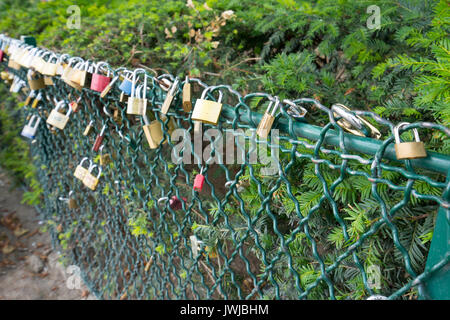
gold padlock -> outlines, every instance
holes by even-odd
[[[427,157],[427,153],[423,142],[421,142],[419,136],[418,131],[415,127],[413,130],[415,141],[411,142],[400,142],[400,136],[399,132],[400,128],[409,124],[408,122],[403,122],[399,124],[394,128],[395,146],[396,156],[398,160],[423,158]]]
[[[263,138],[267,138],[269,134],[275,119],[275,113],[278,108],[280,102],[277,96],[276,98],[275,102],[275,106],[273,101],[270,101],[266,111],[263,116],[257,128],[256,132],[259,137]],[[272,111],[270,111],[272,105],[273,107]]]
[[[28,83],[31,90],[37,90],[45,88],[45,84],[44,80],[40,74],[30,69],[28,72],[27,76],[28,80]]]
[[[31,90],[29,95],[27,97],[24,102],[24,106],[28,106],[30,104],[31,100],[31,99],[35,98],[36,94],[34,90]]]
[[[96,188],[99,182],[99,179],[101,175],[102,169],[96,165],[92,165],[88,170],[88,171],[84,177],[83,182],[83,184],[93,191],[95,191]],[[98,177],[96,177],[91,174],[92,170],[96,167],[98,168],[99,172],[97,176]]]
[[[45,64],[43,68],[41,73],[44,75],[51,77],[56,76],[57,74],[57,70],[58,66],[57,61],[58,60],[56,55],[54,54],[52,54],[49,59]],[[55,63],[52,62],[53,59],[56,59]]]
[[[35,99],[33,101],[31,106],[33,109],[37,107],[38,103],[41,101],[42,97],[42,96],[41,92],[39,92]]]
[[[44,81],[44,83],[47,87],[48,86],[54,85],[52,78],[52,77],[45,76],[43,77]]]
[[[91,120],[86,127],[83,133],[84,136],[87,136],[90,132],[91,128],[92,130],[93,121]]]
[[[222,93],[223,92],[219,91],[219,97],[217,102],[205,99],[207,92],[213,87],[209,87],[203,91],[201,98],[196,100],[196,104],[195,105],[192,113],[192,117],[191,117],[193,121],[199,121],[210,124],[217,125],[218,121],[222,108],[222,102],[221,104],[222,97]]]
[[[103,166],[104,166],[110,163],[111,162],[111,158],[110,154],[106,153],[103,153],[104,145],[101,145],[99,149],[100,153],[100,165]]]
[[[170,89],[167,94],[163,104],[161,108],[161,113],[165,115],[166,115],[172,102],[174,98],[175,90],[179,89],[178,88],[179,80],[180,79],[176,78]]]
[[[159,146],[164,137],[163,130],[163,123],[167,118],[163,116],[161,119],[163,121],[154,120],[150,122],[149,121],[146,115],[143,116],[145,125],[143,127],[144,132],[150,148],[155,150]],[[168,124],[168,131],[169,137],[175,128],[175,124],[172,117],[170,118]],[[168,139],[165,139],[164,143],[168,143]]]
[[[66,104],[66,102],[61,100],[51,112],[46,122],[51,125],[61,130],[63,130],[67,123],[69,119],[70,115],[72,111],[72,110],[69,104],[68,106],[69,110],[66,114],[63,114],[59,111],[64,104]]]
[[[192,110],[191,93],[191,85],[189,81],[189,77],[187,75],[185,81],[183,88],[183,94],[182,105],[183,109],[185,112],[189,112]]]
[[[69,59],[69,62],[62,72],[61,79],[66,83],[72,87],[76,89],[82,91],[82,87],[76,82],[74,82],[70,79],[77,78],[79,75],[81,78],[81,74],[75,75],[76,73],[80,71],[80,70],[72,68],[72,66],[71,65],[73,61],[79,61],[78,66],[81,62],[81,58],[74,57]]]
[[[68,208],[71,209],[75,209],[79,208],[79,207],[76,200],[72,197],[68,199]]]
[[[82,181],[87,173],[88,173],[88,168],[87,170],[84,166],[83,168],[83,164],[88,158],[86,157],[81,160],[81,161],[77,166],[74,172],[74,176],[78,179]],[[91,162],[90,167],[92,164]]]
[[[131,91],[131,95],[128,99],[127,106],[127,114],[142,115],[146,114],[147,102],[146,96],[147,90],[147,75],[145,74],[145,70],[141,69],[136,69],[133,73],[132,87]],[[137,79],[136,74],[143,71],[144,75],[144,83],[143,87],[141,86],[136,87]],[[142,99],[141,96],[141,89],[142,91]]]

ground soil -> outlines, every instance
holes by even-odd
[[[38,212],[32,207],[20,203],[22,198],[23,191],[19,188],[13,188],[11,180],[5,172],[0,169],[0,300],[6,299],[43,300],[76,300],[95,299],[82,282],[80,288],[73,288],[74,282],[69,279],[73,274],[59,262],[59,254],[56,248],[52,248],[50,234],[41,231],[42,225]]]

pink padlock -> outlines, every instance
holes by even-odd
[[[3,60],[4,52],[3,50],[0,50],[0,62],[4,61]]]
[[[173,210],[178,210],[182,209],[182,203],[180,199],[175,196],[174,196],[170,199],[169,204],[170,208]],[[187,202],[187,199],[183,197],[182,198],[185,203]]]
[[[99,73],[99,67],[102,65],[108,65],[104,62],[99,62],[96,66],[95,72],[92,75],[92,77],[90,89],[98,92],[102,92],[105,88],[111,81],[111,79],[109,76],[109,70],[108,72],[108,76],[105,76]]]
[[[202,173],[203,171],[203,166],[200,173],[201,174],[197,174],[194,180],[194,185],[193,187],[194,191],[201,191],[203,187],[205,179],[205,178]]]

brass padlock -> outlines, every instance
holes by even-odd
[[[33,98],[35,98],[36,94],[37,93],[33,90],[31,90],[29,94],[25,100],[24,102],[24,106],[28,106]]]
[[[193,110],[192,115],[192,120],[217,125],[218,121],[222,108],[222,102],[221,104],[222,97],[222,93],[223,92],[219,91],[219,97],[217,103],[216,101],[206,100],[206,95],[209,90],[214,87],[209,87],[203,91],[201,98],[196,100],[196,103]]]
[[[142,115],[146,114],[147,102],[146,96],[147,92],[147,76],[144,69],[136,69],[133,73],[132,87],[131,91],[131,95],[128,99],[127,108],[127,114]],[[144,85],[137,88],[136,84],[137,80],[136,74],[143,71],[144,75]],[[140,93],[142,89],[142,99]]]
[[[56,106],[51,112],[46,122],[50,125],[51,125],[61,130],[63,130],[67,123],[69,119],[70,115],[72,111],[72,110],[69,104],[68,106],[69,110],[66,114],[63,114],[59,111],[64,104],[67,102],[63,101],[59,101]]]
[[[90,132],[92,128],[93,122],[92,120],[91,120],[86,127],[83,133],[84,136],[87,136]]]
[[[88,161],[88,157],[86,157],[81,160],[81,161],[77,166],[74,172],[74,176],[81,181],[83,181],[84,178],[87,173],[88,173],[88,169],[84,167],[83,168],[83,164],[87,159]],[[91,161],[89,167],[93,166],[92,165],[92,162]]]
[[[39,92],[35,99],[33,101],[31,106],[33,109],[37,107],[39,102],[41,101],[42,97],[42,96],[41,92]]]
[[[68,208],[71,209],[78,209],[79,207],[77,202],[73,195],[73,193],[72,189],[69,193],[68,204]]]
[[[410,123],[404,122],[399,124],[394,128],[395,146],[396,156],[398,160],[423,158],[427,157],[427,153],[423,142],[421,142],[419,136],[418,131],[415,127],[413,130],[415,141],[411,142],[400,142],[400,136],[399,131],[401,127],[408,125]]]
[[[259,137],[263,138],[267,138],[269,134],[275,119],[275,113],[278,108],[280,102],[278,98],[279,97],[275,97],[275,106],[273,101],[270,101],[266,111],[263,116],[257,128],[256,132]],[[271,112],[270,109],[273,107],[273,108]]]
[[[191,85],[189,81],[189,77],[187,75],[185,81],[183,88],[183,92],[182,105],[183,109],[185,112],[189,112],[192,110],[191,93]]]
[[[40,74],[30,69],[27,74],[28,82],[29,86],[31,90],[37,90],[45,88],[45,84],[44,80]]]
[[[71,57],[73,58],[70,58],[68,63],[64,69],[61,75],[61,79],[66,83],[72,87],[76,89],[82,91],[82,87],[76,82],[74,82],[70,79],[78,77],[75,74],[80,71],[80,70],[72,68],[72,64],[74,61],[78,61],[78,66],[82,62],[81,58],[75,57]]]
[[[99,179],[101,175],[102,169],[96,165],[92,165],[88,170],[88,171],[84,177],[83,182],[84,185],[93,191],[95,191],[96,188],[99,182]],[[97,167],[99,171],[97,177],[93,176],[91,172],[96,167]]]
[[[57,65],[58,60],[57,56],[54,54],[52,54],[49,59],[45,64],[41,73],[49,77],[52,77],[57,75],[58,63]],[[55,63],[52,62],[53,59],[56,59]]]
[[[164,139],[163,128],[163,122],[167,119],[165,116],[161,117],[161,122],[157,120],[149,121],[146,115],[143,115],[145,125],[144,123],[143,129],[150,148],[152,149],[156,149]],[[168,124],[168,131],[169,137],[175,128],[175,124],[172,117],[170,118]],[[168,143],[168,139],[165,139],[164,143]]]
[[[174,98],[175,90],[179,89],[178,88],[179,80],[180,79],[176,78],[170,89],[167,93],[166,97],[163,104],[161,108],[161,113],[165,115],[166,115],[172,102]]]
[[[110,163],[111,161],[111,159],[110,154],[106,153],[103,153],[104,145],[101,145],[99,149],[100,153],[100,165],[103,166],[104,166]]]

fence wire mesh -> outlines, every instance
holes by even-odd
[[[415,228],[433,228],[438,207],[446,209],[448,221],[450,183],[445,181],[446,168],[434,168],[438,173],[415,168],[411,161],[397,162],[385,158],[386,150],[394,144],[393,134],[386,135],[372,154],[348,146],[352,139],[362,145],[374,143],[375,139],[351,136],[338,125],[339,116],[314,99],[298,99],[291,102],[305,107],[311,116],[322,121],[318,127],[307,124],[303,118],[295,118],[289,103],[282,103],[273,128],[280,128],[279,141],[261,139],[254,133],[261,116],[252,111],[256,104],[273,100],[271,95],[260,93],[241,95],[229,86],[215,86],[209,93],[209,99],[217,100],[217,90],[223,93],[224,109],[217,126],[203,123],[203,144],[196,163],[173,162],[171,156],[178,143],[170,134],[172,125],[185,129],[189,138],[183,152],[196,149],[193,138],[195,124],[181,106],[182,82],[175,92],[175,98],[166,118],[159,113],[168,91],[162,87],[162,79],[175,80],[171,75],[155,76],[148,72],[148,116],[163,125],[164,141],[155,149],[150,149],[145,138],[143,117],[126,114],[126,102],[120,102],[119,81],[103,99],[98,92],[85,88],[80,91],[68,85],[58,76],[53,77],[53,84],[37,91],[41,98],[36,107],[25,106],[17,117],[25,124],[32,114],[46,120],[58,101],[70,102],[78,99],[78,110],[72,113],[64,130],[53,129],[42,120],[30,145],[31,153],[43,190],[40,212],[50,228],[54,241],[61,247],[67,263],[79,266],[87,286],[100,298],[111,299],[363,299],[378,293],[391,299],[408,298],[412,291],[427,297],[424,282],[436,271],[448,265],[449,255],[430,269],[423,268],[429,245],[419,245],[419,252],[413,252]],[[216,128],[222,133],[233,129],[244,143],[232,143],[225,155],[240,151],[244,155],[242,163],[198,163],[199,158],[213,159],[223,154],[220,139],[208,134],[208,128]],[[74,177],[75,168],[85,156],[102,169],[97,188],[93,192]],[[270,156],[277,154],[276,175],[263,174],[268,164],[253,162],[255,144],[268,146]],[[395,125],[370,112],[358,111],[354,113],[391,132]],[[419,122],[406,126],[402,131],[418,128],[449,133],[449,129],[437,124]],[[199,80],[189,79],[193,86],[193,102],[208,85]],[[27,82],[27,69],[8,69],[6,56],[2,68]],[[201,171],[206,178],[202,192],[193,191],[194,178]],[[298,134],[302,125],[316,131],[317,139],[301,138]],[[97,152],[92,150],[95,139],[104,127],[103,148]],[[21,90],[18,95],[23,102],[30,92]],[[64,198],[72,199],[78,208],[72,208]],[[93,129],[87,136],[83,133],[90,123]],[[444,163],[450,163],[446,155],[438,155]],[[178,198],[176,205],[169,201]]]

